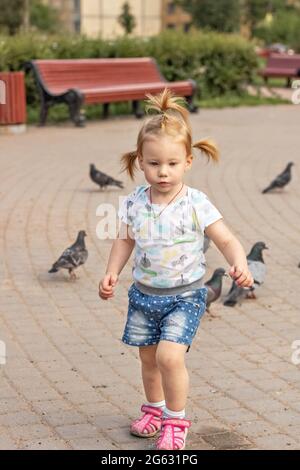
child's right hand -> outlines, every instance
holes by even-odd
[[[101,281],[100,280],[99,287],[99,297],[103,299],[104,300],[106,300],[113,297],[114,295],[114,288],[118,281],[118,275],[114,273],[107,273]]]

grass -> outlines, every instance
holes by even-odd
[[[242,95],[230,94],[226,95],[217,97],[199,100],[199,106],[202,108],[216,108],[220,109],[228,107],[252,106],[267,105],[287,104],[291,104],[290,101],[275,97],[265,97],[253,96],[246,93]]]
[[[61,104],[57,104],[49,109],[47,123],[57,123],[64,122],[69,120],[69,113],[67,105]],[[110,116],[124,115],[128,115],[132,113],[131,108],[131,104],[126,102],[127,103],[112,103],[110,106]],[[85,107],[85,115],[88,120],[99,120],[102,116],[102,105],[95,104]],[[27,122],[30,124],[34,124],[38,123],[39,119],[39,103],[34,105],[27,105]]]
[[[197,101],[198,106],[202,109],[208,108],[209,109],[215,108],[219,109],[228,107],[251,106],[285,104],[290,104],[290,101],[279,98],[269,98],[254,96],[245,93],[242,95],[232,94],[234,93],[216,97],[204,98]],[[67,106],[63,104],[59,104],[50,108],[47,123],[61,123],[69,120],[69,114]],[[109,116],[113,116],[132,115],[132,108],[131,103],[127,102],[121,103],[112,103],[110,106]],[[85,113],[87,120],[97,120],[102,119],[102,105],[90,105],[85,108]],[[37,124],[39,120],[39,104],[27,105],[27,115],[29,124]]]
[[[258,75],[254,77],[253,83],[254,85],[263,86],[265,86],[277,88],[287,88],[287,79],[285,78],[278,78],[272,77],[268,78],[268,80],[267,85],[264,80],[261,76]]]

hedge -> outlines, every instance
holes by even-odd
[[[251,81],[259,64],[252,44],[238,35],[198,32],[182,33],[171,31],[166,31],[156,36],[149,38],[121,37],[112,41],[99,38],[93,39],[82,36],[47,36],[32,34],[0,37],[0,70],[20,70],[25,62],[32,59],[63,58],[83,58],[132,57],[151,56],[156,59],[164,76],[171,81],[193,78],[199,85],[199,92],[202,98],[217,96],[230,92],[239,92],[245,82]],[[34,103],[37,99],[36,88],[30,75],[26,77],[28,103]]]

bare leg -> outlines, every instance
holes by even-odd
[[[158,366],[161,372],[162,380],[162,384],[165,396],[167,408],[173,411],[180,411],[184,409],[186,405],[189,383],[189,378],[185,363],[185,356],[187,348],[187,345],[179,344],[174,342],[161,340],[157,349],[156,358]]]
[[[156,363],[156,355],[157,345],[139,347],[139,352],[141,360],[142,365],[141,366],[143,383],[146,397],[148,401],[153,403],[163,401],[164,399],[164,394],[162,386],[162,380],[160,371]]]

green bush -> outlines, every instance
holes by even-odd
[[[43,4],[41,0],[31,0],[29,4],[30,6],[30,25],[38,30],[50,33],[58,33],[59,29],[61,31],[63,27],[60,21],[59,16],[58,10],[48,5]]]
[[[165,32],[149,41],[149,54],[157,58],[163,73],[168,80],[181,80],[188,77],[193,79],[198,83],[201,96],[218,96],[231,91],[239,92],[245,82],[251,81],[257,67],[257,59],[252,45],[239,36],[215,33],[204,33],[198,32],[180,35],[172,32]]]
[[[238,92],[242,89],[242,85],[253,77],[257,67],[257,59],[252,45],[239,36],[214,33],[191,32],[187,34],[170,31],[166,31],[157,36],[149,38],[136,38],[124,37],[111,41],[99,38],[93,39],[82,36],[69,36],[19,35],[11,37],[0,36],[0,70],[20,70],[25,62],[33,59],[66,58],[129,57],[151,56],[156,59],[163,75],[170,81],[181,80],[188,78],[194,79],[200,87],[198,97],[218,96],[232,91]],[[27,76],[26,80],[28,103],[34,103],[37,99],[36,87],[31,76]]]

